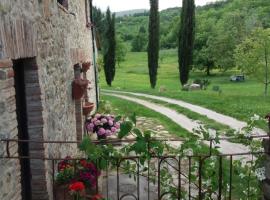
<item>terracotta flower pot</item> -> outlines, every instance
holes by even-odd
[[[89,83],[90,82],[86,79],[82,79],[78,78],[74,80],[72,84],[72,93],[73,99],[77,100],[82,98],[86,90]]]
[[[90,69],[91,63],[92,62],[85,62],[83,63],[82,64],[82,72],[86,72]]]
[[[94,103],[86,102],[85,103],[83,107],[83,115],[85,115],[85,116],[89,114],[91,114],[89,113],[93,110],[94,106]]]

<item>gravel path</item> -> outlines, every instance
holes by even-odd
[[[246,122],[240,121],[234,118],[221,114],[209,109],[196,105],[179,100],[174,99],[165,97],[151,95],[147,94],[140,93],[126,92],[122,91],[106,90],[102,90],[108,93],[109,92],[124,94],[128,94],[140,97],[146,97],[152,99],[163,101],[168,103],[177,105],[184,108],[188,109],[199,114],[204,115],[208,118],[214,120],[219,123],[226,125],[237,131],[246,126],[247,124]],[[265,135],[266,133],[262,129],[256,128],[253,131],[253,135]]]
[[[118,94],[112,93],[105,93],[107,92],[103,93],[103,94],[116,97],[142,105],[150,109],[162,114],[166,116],[177,124],[190,132],[193,132],[193,128],[194,129],[198,128],[201,124],[197,121],[192,120],[186,117],[186,116],[176,112],[176,111],[171,109],[148,101],[133,97],[126,96]],[[222,140],[219,145],[220,146],[219,151],[223,154],[245,153],[249,152],[249,149],[245,146],[240,144],[232,143],[231,142]],[[250,159],[248,155],[245,159]],[[209,145],[209,142],[205,144]],[[173,145],[176,146],[175,142]]]

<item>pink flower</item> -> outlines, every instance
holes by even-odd
[[[112,133],[114,133],[118,130],[114,127],[111,128]]]
[[[100,123],[100,120],[98,120],[93,123],[97,126],[100,125],[101,121]]]
[[[106,136],[110,136],[112,134],[110,130],[106,130]]]
[[[91,118],[91,122],[93,122],[97,121],[97,118],[93,118],[92,120]]]
[[[102,124],[107,123],[107,119],[106,118],[102,118],[101,121],[101,123],[104,123]]]
[[[95,118],[100,118],[101,116],[101,114],[97,113],[95,116]]]
[[[92,123],[90,123],[86,125],[86,129],[91,132],[93,132],[94,126],[94,124]]]
[[[119,129],[120,127],[120,123],[118,121],[115,125],[115,128]]]
[[[106,132],[104,128],[100,128],[98,131],[98,135],[104,135]]]
[[[90,123],[86,126],[89,128],[94,128],[94,124],[92,123]]]
[[[109,120],[108,123],[110,126],[113,126],[113,121],[111,120]]]

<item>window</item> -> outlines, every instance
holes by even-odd
[[[56,1],[64,7],[64,8],[68,9],[68,0],[58,0]]]

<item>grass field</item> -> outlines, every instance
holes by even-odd
[[[176,50],[160,51],[160,66],[158,72],[158,79],[156,89],[152,89],[150,88],[147,64],[147,56],[146,52],[129,52],[126,57],[126,61],[121,64],[120,68],[117,66],[115,79],[112,87],[108,87],[106,84],[103,70],[100,74],[100,82],[101,88],[112,89],[118,89],[137,92],[142,92],[179,99],[206,107],[227,115],[232,116],[238,119],[247,121],[254,113],[263,116],[270,111],[270,97],[264,97],[263,93],[264,89],[263,84],[259,83],[251,77],[246,77],[246,81],[241,83],[229,82],[230,75],[240,73],[236,71],[221,72],[217,71],[213,71],[211,76],[209,77],[203,72],[192,71],[190,75],[190,81],[197,79],[207,79],[211,81],[211,83],[207,90],[197,91],[182,91],[179,79],[177,56]],[[219,86],[222,91],[221,94],[212,90],[213,86]],[[159,92],[160,87],[166,88],[165,92]],[[263,128],[264,124],[258,125]]]

